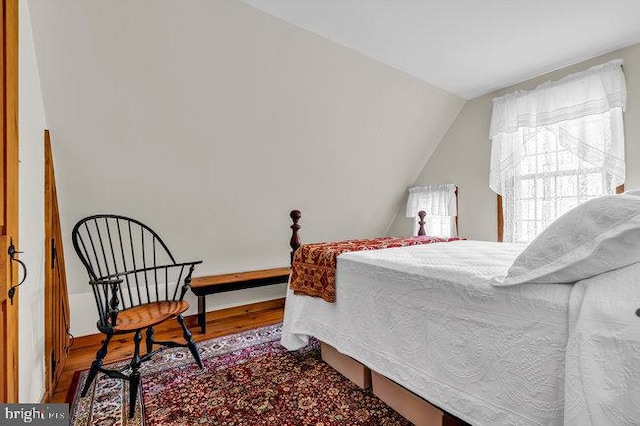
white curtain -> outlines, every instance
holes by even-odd
[[[494,99],[490,131],[492,143],[490,174],[490,188],[503,197],[504,242],[528,242],[558,216],[579,203],[596,196],[615,193],[615,188],[625,182],[624,136],[622,114],[626,104],[626,92],[622,61],[615,60],[566,77],[556,82],[548,82],[531,91],[518,92]]]
[[[455,221],[457,215],[456,186],[453,184],[442,184],[438,185],[430,185],[410,188],[406,211],[406,217],[410,217],[414,218],[414,236],[418,232],[418,212],[422,210],[426,212],[425,223],[425,230],[427,235],[448,237],[457,236],[457,231]]]

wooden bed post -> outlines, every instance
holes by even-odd
[[[426,222],[424,220],[426,213],[426,212],[422,210],[418,212],[419,220],[419,227],[418,236],[426,236],[426,232],[424,226]]]
[[[301,217],[301,212],[298,210],[292,210],[290,213],[290,217],[294,223],[290,227],[292,230],[292,235],[290,241],[290,246],[292,249],[290,256],[290,263],[293,264],[294,253],[301,245],[298,233],[300,226],[298,222]]]

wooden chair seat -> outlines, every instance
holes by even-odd
[[[133,331],[142,329],[153,326],[172,317],[176,316],[186,311],[190,307],[187,301],[160,301],[137,306],[121,311],[118,314],[116,325],[113,329],[116,334],[121,333],[127,333]]]

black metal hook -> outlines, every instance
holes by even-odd
[[[9,288],[8,292],[8,296],[10,299],[12,306],[13,304],[13,299],[15,295],[16,289],[18,287],[24,283],[27,277],[27,268],[25,264],[20,260],[15,258],[16,254],[22,253],[21,251],[17,251],[14,246],[12,238],[10,238],[10,244],[8,248],[8,254],[11,261],[15,261],[19,263],[22,267],[23,271],[23,275],[22,280],[20,280],[18,284]]]

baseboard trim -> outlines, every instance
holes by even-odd
[[[208,323],[223,319],[225,319],[250,313],[281,308],[284,307],[285,297],[271,300],[243,305],[214,311],[207,312],[206,318]],[[99,333],[74,338],[73,349],[99,345],[104,339],[105,334]],[[194,332],[198,326],[197,319],[197,314],[185,316],[185,324]],[[155,328],[156,332],[169,330],[177,327],[174,321],[165,321],[164,323],[158,324]]]

